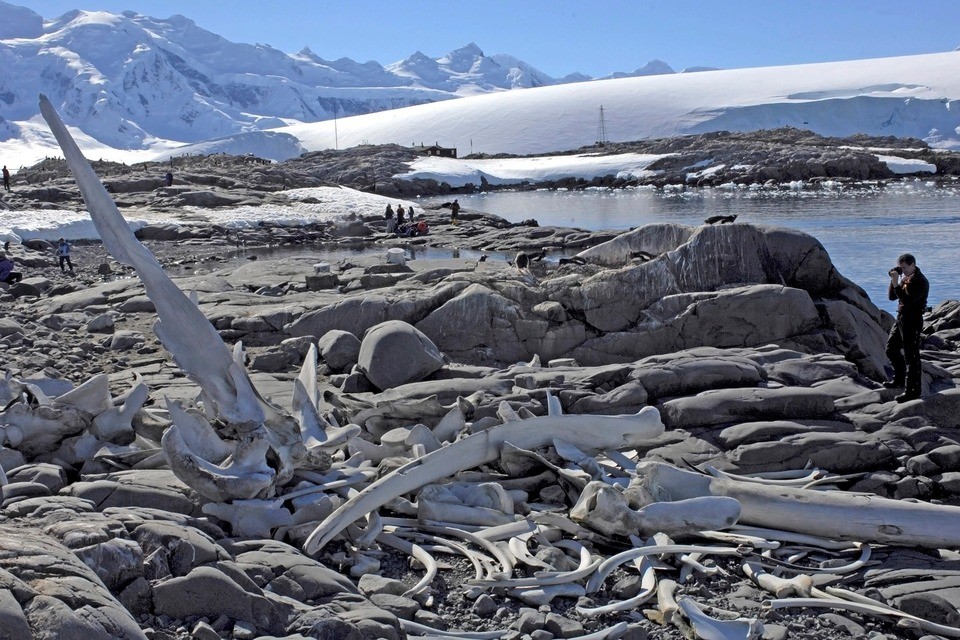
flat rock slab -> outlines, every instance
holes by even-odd
[[[692,396],[667,401],[662,405],[661,416],[666,428],[692,428],[747,420],[815,418],[827,418],[835,412],[834,399],[826,394],[812,389],[783,387],[779,388],[748,388],[711,390]]]

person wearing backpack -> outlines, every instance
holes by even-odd
[[[58,248],[57,246],[56,254],[59,260],[59,265],[62,273],[65,271],[65,263],[69,270],[72,275],[74,271],[71,259],[71,246],[64,238],[60,238]]]

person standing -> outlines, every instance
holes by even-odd
[[[403,204],[399,204],[396,210],[397,214],[397,223],[398,227],[404,224],[405,218],[405,211],[402,205]]]
[[[11,191],[10,184],[10,173],[5,164],[2,169],[3,184],[4,188],[7,192]]]
[[[71,246],[64,238],[60,238],[56,253],[59,259],[59,265],[62,273],[65,271],[65,263],[69,268],[70,273],[73,274],[74,270],[71,260]]]
[[[891,279],[888,289],[888,299],[898,301],[896,322],[890,333],[886,348],[886,354],[892,363],[894,372],[893,378],[882,384],[887,388],[905,388],[905,392],[895,397],[898,403],[921,398],[922,367],[920,354],[921,334],[923,326],[923,314],[926,310],[929,291],[929,282],[916,264],[915,258],[912,254],[906,253],[898,257],[898,265],[887,272]]]
[[[459,216],[460,206],[456,198],[450,206],[451,212],[451,216],[450,220],[451,224],[455,225],[459,223]]]
[[[10,284],[14,284],[22,280],[22,275],[20,272],[14,271],[15,267],[13,260],[6,256],[5,252],[0,252],[0,282],[4,282]]]
[[[390,220],[394,219],[394,211],[391,204],[387,204],[385,212],[384,217],[386,220]]]

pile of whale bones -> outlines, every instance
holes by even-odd
[[[185,407],[169,399],[162,415],[168,424],[160,443],[149,443],[131,424],[150,394],[142,382],[120,398],[111,398],[106,375],[99,375],[62,396],[48,399],[36,386],[7,377],[5,384],[13,400],[0,412],[0,430],[7,446],[29,450],[86,428],[113,454],[132,449],[148,451],[206,501],[202,511],[230,524],[235,535],[286,537],[314,557],[335,538],[346,543],[338,556],[354,577],[378,570],[379,549],[390,548],[410,555],[425,575],[403,595],[429,605],[440,554],[460,554],[473,566],[475,577],[467,582],[468,598],[492,591],[538,607],[556,598],[596,595],[617,568],[630,564],[642,576],[639,594],[599,606],[577,605],[577,613],[586,617],[615,613],[634,615],[647,600],[657,602],[646,616],[681,628],[689,638],[760,638],[764,625],[756,618],[711,617],[691,596],[674,596],[678,585],[695,573],[717,573],[713,557],[734,556],[744,575],[770,594],[764,608],[819,607],[851,611],[944,637],[960,637],[960,629],[922,619],[841,587],[817,586],[811,574],[821,570],[837,577],[868,565],[873,544],[944,548],[960,547],[960,508],[843,492],[830,485],[830,476],[813,468],[740,477],[708,467],[707,473],[636,459],[636,450],[664,431],[657,408],[647,407],[632,415],[562,415],[559,400],[547,394],[548,415],[538,416],[500,404],[502,424],[472,433],[466,420],[473,397],[461,398],[432,429],[420,424],[380,434],[379,442],[363,430],[363,415],[350,415],[318,392],[316,344],[306,354],[289,413],[262,398],[243,367],[242,344],[230,350],[190,297],[181,291],[132,232],[47,99],[41,95],[41,111],[58,140],[107,250],[118,260],[134,267],[156,309],[155,333],[178,366],[201,390],[197,406]],[[525,517],[514,513],[526,469],[545,467],[574,506],[567,512],[531,509]],[[440,631],[402,620],[409,637],[498,638],[504,631]],[[583,638],[616,638],[623,634],[628,622],[619,622]],[[559,551],[569,562],[559,568],[531,549]],[[406,463],[384,471],[377,467],[385,458],[406,457]],[[654,573],[676,568],[682,567],[675,580]],[[381,506],[406,518],[381,516]],[[805,554],[822,560],[800,566]],[[470,471],[497,467],[500,475]],[[509,491],[494,479],[509,478]],[[623,549],[606,557],[599,549]]]

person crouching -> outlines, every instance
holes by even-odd
[[[20,282],[22,279],[22,274],[14,270],[15,268],[15,263],[4,252],[0,252],[0,281],[9,284],[14,284]]]

